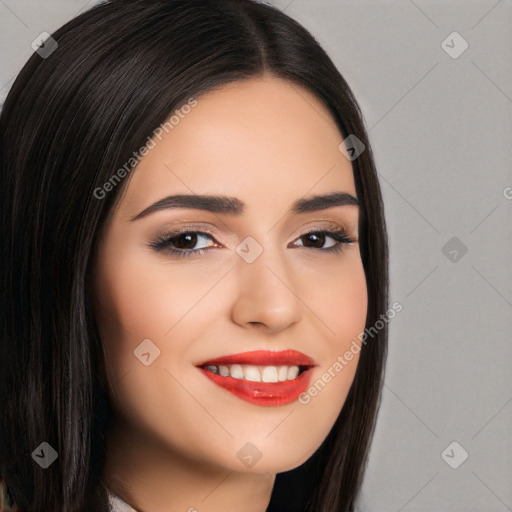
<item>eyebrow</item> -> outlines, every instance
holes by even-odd
[[[134,221],[155,212],[167,209],[188,208],[203,210],[215,213],[234,215],[243,215],[246,206],[244,202],[235,197],[212,195],[180,194],[166,197],[149,206],[129,220]],[[356,206],[361,210],[361,205],[356,197],[346,192],[336,192],[328,194],[315,196],[307,198],[302,198],[294,202],[290,209],[290,213],[295,214],[305,213],[319,211],[338,206],[345,206],[349,205]]]

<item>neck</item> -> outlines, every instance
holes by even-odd
[[[109,430],[107,437],[106,457],[103,478],[105,485],[138,512],[217,512],[221,510],[236,510],[240,512],[265,512],[269,503],[276,474],[262,473],[238,472],[186,458],[139,433],[124,428],[119,430],[114,423]]]

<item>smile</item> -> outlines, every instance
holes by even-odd
[[[305,369],[295,365],[291,366],[258,366],[234,364],[232,365],[209,365],[204,368],[211,372],[225,377],[228,376],[238,379],[243,379],[255,382],[280,382],[294,379]]]
[[[226,356],[207,361],[197,366],[205,376],[217,385],[238,397],[253,404],[275,406],[293,402],[308,387],[311,377],[312,369],[315,365],[313,360],[300,352],[288,350],[278,352],[259,350]]]

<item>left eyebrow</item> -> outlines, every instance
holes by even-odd
[[[296,214],[300,213],[313,212],[322,210],[337,206],[344,206],[351,205],[356,206],[361,210],[361,205],[358,199],[354,196],[345,192],[337,192],[329,194],[314,196],[309,198],[305,198],[295,201],[292,206],[289,212]]]
[[[149,206],[130,219],[131,222],[155,212],[167,209],[184,208],[198,209],[216,213],[220,213],[234,215],[241,215],[245,212],[246,204],[236,197],[213,195],[180,194],[166,197]],[[333,193],[313,196],[308,198],[302,198],[294,202],[289,209],[290,213],[296,214],[319,211],[338,206],[345,206],[349,205],[356,206],[361,210],[361,205],[356,197],[346,192],[335,192]]]

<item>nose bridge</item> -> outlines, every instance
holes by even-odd
[[[259,241],[252,237],[248,237],[237,247],[236,251],[239,257],[235,265],[235,270],[238,282],[238,292],[233,305],[233,319],[238,323],[255,323],[264,324],[273,330],[280,330],[299,320],[302,305],[294,289],[294,274],[290,270],[284,250],[272,236],[260,236]]]

